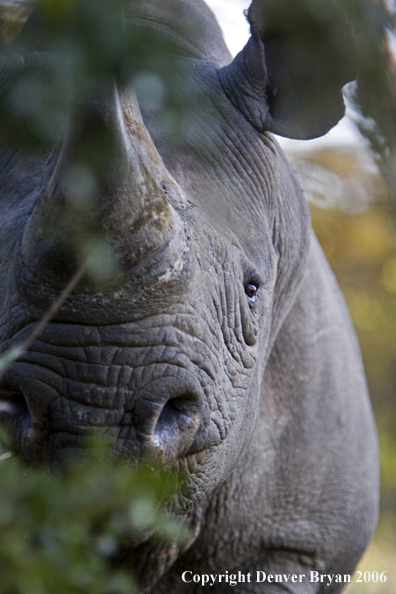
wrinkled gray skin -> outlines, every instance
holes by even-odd
[[[354,76],[338,64],[321,103],[307,83],[290,95],[292,82],[277,75],[287,70],[264,27],[267,2],[256,0],[249,14],[254,38],[232,64],[212,12],[199,0],[168,0],[160,2],[131,3],[127,24],[153,29],[176,49],[181,94],[190,107],[189,122],[175,140],[143,99],[139,110],[133,94],[108,85],[70,121],[60,143],[41,156],[24,158],[23,139],[12,139],[12,130],[2,131],[0,138],[0,252],[0,332],[2,352],[28,335],[78,267],[71,238],[82,214],[71,198],[65,178],[68,162],[84,162],[82,147],[93,125],[105,125],[111,142],[112,169],[100,180],[94,224],[115,254],[121,272],[113,286],[100,293],[86,276],[32,347],[11,366],[1,382],[1,396],[15,411],[1,416],[14,435],[15,449],[30,462],[58,466],[94,431],[108,432],[115,448],[135,460],[148,453],[165,465],[183,468],[189,477],[173,508],[191,526],[191,538],[184,546],[153,543],[150,538],[122,556],[140,576],[142,590],[158,594],[200,591],[201,586],[182,583],[181,572],[214,573],[261,570],[270,573],[351,574],[371,536],[376,522],[378,491],[376,434],[358,345],[341,293],[312,231],[308,208],[298,182],[270,130],[293,137],[308,138],[324,134],[343,114],[341,87]],[[338,593],[344,585],[310,583],[306,576],[301,583],[239,584],[232,592]],[[311,82],[320,88],[329,77],[320,65],[322,79]],[[230,586],[215,586],[213,592],[229,591]],[[248,284],[259,288],[252,297]]]

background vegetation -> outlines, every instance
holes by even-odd
[[[85,456],[55,476],[44,470],[25,466],[5,451],[0,455],[0,594],[134,594],[138,591],[132,574],[118,562],[126,548],[132,546],[135,539],[154,538],[157,543],[183,543],[187,534],[182,524],[165,513],[162,503],[176,490],[176,477],[155,472],[148,467],[137,470],[118,458],[112,458],[104,443],[93,445]]]

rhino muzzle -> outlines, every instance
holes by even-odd
[[[108,437],[112,448],[128,457],[132,462],[143,461],[152,461],[164,467],[175,465],[184,455],[199,453],[209,416],[205,405],[203,390],[192,373],[179,368],[167,369],[167,376],[155,378],[133,392],[127,388],[118,392],[123,403],[120,407],[112,408],[109,401],[114,400],[114,389],[79,382],[74,387],[74,393],[65,395],[57,393],[58,384],[47,379],[48,370],[23,361],[13,365],[2,380],[0,387],[2,406],[0,413],[3,422],[11,430],[15,449],[31,462],[49,465],[55,467],[87,445],[90,437],[102,433]]]
[[[121,97],[115,81],[107,80],[86,97],[75,103],[62,141],[54,150],[37,194],[37,200],[22,234],[16,278],[16,291],[27,306],[44,313],[47,305],[87,262],[87,245],[103,243],[114,255],[114,268],[108,284],[103,289],[90,274],[89,266],[58,317],[65,324],[85,324],[85,317],[75,319],[78,298],[95,308],[100,301],[106,302],[102,290],[109,296],[126,295],[127,303],[111,309],[108,323],[120,324],[132,314],[132,302],[140,293],[145,301],[150,291],[161,298],[166,292],[166,283],[185,278],[190,273],[183,268],[189,250],[181,213],[186,206],[183,192],[167,170],[143,122],[136,99],[130,90]],[[0,413],[14,436],[15,448],[30,461],[51,464],[56,452],[78,448],[86,443],[86,436],[102,432],[108,434],[115,449],[123,451],[134,459],[153,458],[163,465],[171,465],[188,452],[204,422],[202,389],[193,375],[179,369],[149,383],[119,390],[122,402],[114,405],[115,386],[86,384],[78,378],[66,390],[53,383],[51,372],[35,360],[34,344],[22,362],[18,361],[1,380],[0,388],[3,407]]]

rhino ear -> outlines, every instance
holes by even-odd
[[[231,64],[220,70],[220,79],[225,91],[234,105],[238,107],[255,128],[262,132],[266,130],[289,138],[308,139],[324,135],[343,117],[345,110],[341,88],[348,82],[355,79],[357,74],[356,48],[352,35],[351,27],[336,0],[298,0],[253,0],[247,15],[251,26],[251,39]]]

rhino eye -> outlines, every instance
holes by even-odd
[[[258,286],[250,283],[245,286],[245,292],[251,302],[255,302],[258,290]]]

